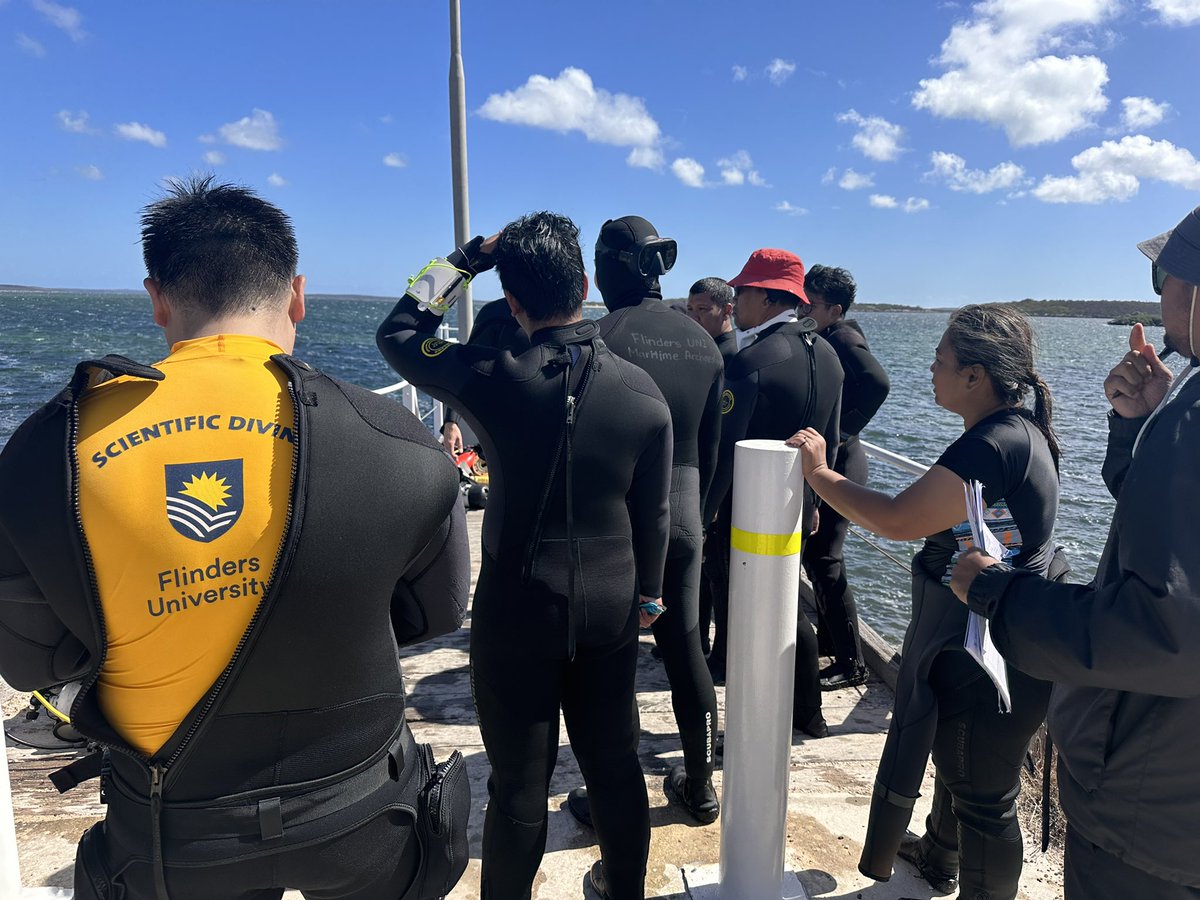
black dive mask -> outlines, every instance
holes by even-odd
[[[619,260],[627,266],[632,273],[642,278],[658,278],[670,271],[676,262],[677,254],[677,245],[676,240],[654,236],[641,239],[630,248],[623,250],[614,250],[599,242],[595,255]]]

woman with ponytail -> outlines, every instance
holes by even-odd
[[[1012,712],[1001,712],[997,688],[963,647],[968,614],[947,586],[957,557],[971,545],[963,482],[980,481],[991,529],[1005,544],[1009,565],[1046,575],[1055,556],[1052,535],[1057,510],[1059,445],[1052,428],[1052,400],[1049,388],[1035,370],[1033,332],[1026,317],[1008,307],[972,305],[954,312],[930,366],[935,403],[963,418],[964,432],[925,474],[895,498],[853,483],[826,467],[822,435],[807,428],[787,442],[801,450],[805,479],[821,498],[846,518],[890,539],[926,541],[913,560],[913,611],[905,637],[891,725],[877,776],[860,871],[876,880],[888,880],[896,854],[912,862],[933,887],[951,892],[957,879],[960,897],[1009,900],[1016,897],[1024,852],[1015,806],[1022,764],[1030,740],[1045,716],[1051,685],[1007,667]],[[931,751],[935,767],[933,804],[923,837],[905,833]],[[1032,393],[1033,409],[1023,405]]]

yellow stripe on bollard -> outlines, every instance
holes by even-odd
[[[765,556],[789,556],[799,553],[801,549],[801,533],[781,534],[771,534],[750,532],[733,527],[731,537],[731,548],[750,554]]]

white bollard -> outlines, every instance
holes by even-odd
[[[804,483],[799,452],[778,440],[749,440],[736,443],[733,479],[725,739],[720,865],[720,896],[725,900],[779,900],[783,895],[785,833],[789,783],[801,537],[801,515]]]
[[[18,900],[21,896],[21,883],[15,827],[15,823],[5,742],[0,741],[0,900]]]

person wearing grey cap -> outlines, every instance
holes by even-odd
[[[1200,897],[1200,859],[1194,830],[1200,818],[1200,773],[1194,750],[1200,739],[1200,554],[1195,535],[1200,502],[1200,379],[1190,378],[1200,345],[1200,324],[1196,320],[1200,275],[1200,207],[1170,231],[1137,245],[1152,262],[1152,284],[1161,299],[1166,351],[1179,353],[1190,363],[1175,380],[1139,324],[1130,331],[1129,351],[1103,382],[1112,408],[1103,477],[1118,504],[1094,581],[1088,585],[1053,584],[1029,572],[1015,571],[977,551],[963,557],[953,574],[952,587],[959,599],[990,620],[993,639],[1011,666],[1056,684],[1048,715],[1051,734],[1060,751],[1059,796],[1068,821],[1065,882],[1066,900],[1148,897],[1164,900]]]

